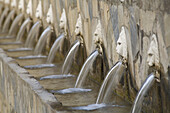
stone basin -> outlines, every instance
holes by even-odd
[[[40,77],[43,77],[49,75],[61,75],[62,63],[60,64],[54,64],[57,66],[48,68],[30,69],[26,69],[30,74],[32,77],[36,78],[43,87],[45,89],[48,91],[53,90],[60,90],[70,88],[74,88],[75,83],[77,78],[76,76],[74,77],[59,79],[55,79],[39,80]],[[93,83],[92,81],[88,80],[88,81],[85,88],[88,88],[93,90],[89,92],[74,93],[72,94],[58,94],[54,93],[54,96],[61,102],[62,102],[63,107],[57,108],[58,111],[63,112],[69,113],[70,109],[67,108],[77,106],[83,106],[95,103],[98,95],[99,89],[99,85]],[[104,108],[97,110],[91,112],[97,113],[106,111],[104,112],[108,113],[106,112],[120,111],[120,113],[121,113],[122,110],[122,113],[126,111],[130,111],[130,109],[131,105],[127,102],[126,102],[116,95],[115,94],[112,98],[112,102],[114,99],[115,104],[125,106],[127,107],[121,108],[117,107],[109,108]],[[16,61],[21,67],[31,65],[43,64],[46,62],[46,58],[37,58],[33,59],[16,59]],[[87,111],[79,111],[71,110],[71,112],[72,112],[82,113]],[[19,56],[21,53],[21,52],[13,52],[13,54],[16,53],[15,56]],[[27,51],[23,51],[22,53],[26,54],[27,54]],[[74,75],[78,75],[78,73],[74,73]]]

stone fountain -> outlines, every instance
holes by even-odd
[[[169,16],[170,4],[166,0],[161,2],[148,0],[136,1],[130,1],[120,0],[116,1],[94,0],[58,0],[54,1],[34,0],[0,0],[0,49],[0,77],[0,108],[3,113],[14,112],[20,113],[58,112],[75,112],[110,113],[123,113],[127,112],[138,113],[143,112],[148,113],[152,112],[157,113],[169,113],[170,109],[169,105],[170,100],[169,85],[169,55],[170,51],[169,36]]]

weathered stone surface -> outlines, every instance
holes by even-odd
[[[7,57],[4,53],[1,52],[0,57],[0,90],[0,106],[4,111],[4,113],[14,112],[21,113],[32,113],[30,112],[41,113],[46,112],[53,113],[56,111],[50,107],[52,107],[54,108],[58,106],[61,106],[61,103],[57,101],[57,100],[54,95],[51,94],[44,90],[37,80],[29,77],[31,77],[26,70],[18,66],[16,63],[12,62],[11,63],[11,58]]]
[[[134,14],[131,13],[130,18],[130,23],[129,21],[130,25],[130,30],[131,38],[132,50],[133,60],[134,60],[139,50],[139,46],[138,41],[139,43],[138,38],[138,34],[136,33],[138,33],[137,29],[137,25],[135,19],[134,18]]]

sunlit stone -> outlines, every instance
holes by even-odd
[[[94,42],[99,50],[100,53],[102,53],[102,47],[101,46],[103,42],[103,41],[102,37],[103,39],[102,29],[101,22],[99,21],[96,27],[96,29],[94,33],[93,40],[94,38]]]
[[[149,66],[154,66],[154,65],[159,67],[159,55],[158,44],[157,39],[155,34],[153,34],[151,38],[151,40],[147,54],[148,54],[147,58],[147,62]]]
[[[125,59],[127,59],[127,43],[126,39],[127,39],[124,25],[121,29],[121,33],[120,31],[118,42],[117,40],[116,52],[120,55]]]
[[[74,27],[76,27],[75,29],[75,33],[78,37],[78,35],[82,35],[82,31],[83,33],[82,28],[82,24],[81,15],[79,13],[79,16],[77,20],[76,26]]]
[[[59,23],[60,29],[64,29],[66,33],[66,28],[67,22],[65,9],[64,8],[60,19],[60,25]]]
[[[4,0],[5,5],[6,4],[10,4],[10,0]]]
[[[52,6],[51,3],[47,13],[47,18],[46,19],[47,23],[51,24],[51,22],[52,24],[54,19],[53,15]]]
[[[42,13],[42,2],[40,0],[36,10],[36,16],[38,19],[42,19],[43,14]]]
[[[20,0],[19,2],[18,9],[23,12],[24,12],[24,0]]]
[[[31,17],[33,13],[32,8],[32,0],[29,0],[27,7],[27,11],[26,9],[27,15],[28,13]]]
[[[16,0],[12,0],[11,5],[11,7],[16,7],[17,5],[17,1]]]

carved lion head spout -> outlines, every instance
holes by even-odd
[[[76,23],[75,28],[75,35],[79,37],[78,38],[81,44],[83,44],[83,32],[82,28],[83,30],[82,21],[80,13]]]
[[[116,51],[119,55],[123,57],[124,60],[127,61],[127,43],[126,39],[127,39],[126,35],[125,28],[126,27],[122,26],[121,31],[119,35],[118,41],[117,42]]]
[[[11,4],[11,8],[12,6],[13,8],[17,6],[17,1],[16,0],[12,0]]]
[[[97,50],[98,48],[99,53],[103,53],[102,47],[103,41],[103,36],[102,32],[103,34],[102,30],[102,26],[100,21],[99,21],[96,27],[96,29],[94,33],[93,40],[94,38],[94,43],[95,43]]]
[[[36,9],[36,16],[38,19],[42,19],[43,14],[42,11],[42,4],[41,0],[40,0],[38,5]]]
[[[154,67],[155,69],[154,68],[155,72],[155,75],[157,82],[160,82],[160,76],[159,71],[160,67],[159,52],[157,39],[155,34],[154,33],[151,37],[151,40],[147,54],[147,62],[150,67]]]
[[[18,9],[23,12],[24,12],[24,0],[20,0],[19,2]]]
[[[159,62],[159,55],[158,44],[157,39],[155,34],[154,33],[151,37],[151,40],[147,54],[147,62],[150,67],[153,66],[159,67],[160,63]]]
[[[54,19],[53,17],[53,13],[52,6],[51,3],[47,13],[47,18],[46,19],[47,23],[52,24]]]
[[[67,27],[65,26],[67,26],[67,22],[65,9],[64,8],[60,19],[60,24],[59,25],[60,29],[64,30],[66,32],[64,33],[68,33],[66,31]]]
[[[33,13],[32,8],[32,0],[29,0],[27,7],[27,10],[26,11],[28,15],[32,16]]]
[[[77,20],[77,22],[75,28],[76,26],[75,31],[76,36],[81,35],[82,37],[82,31],[83,33],[82,28],[82,21],[80,13],[79,16]]]

